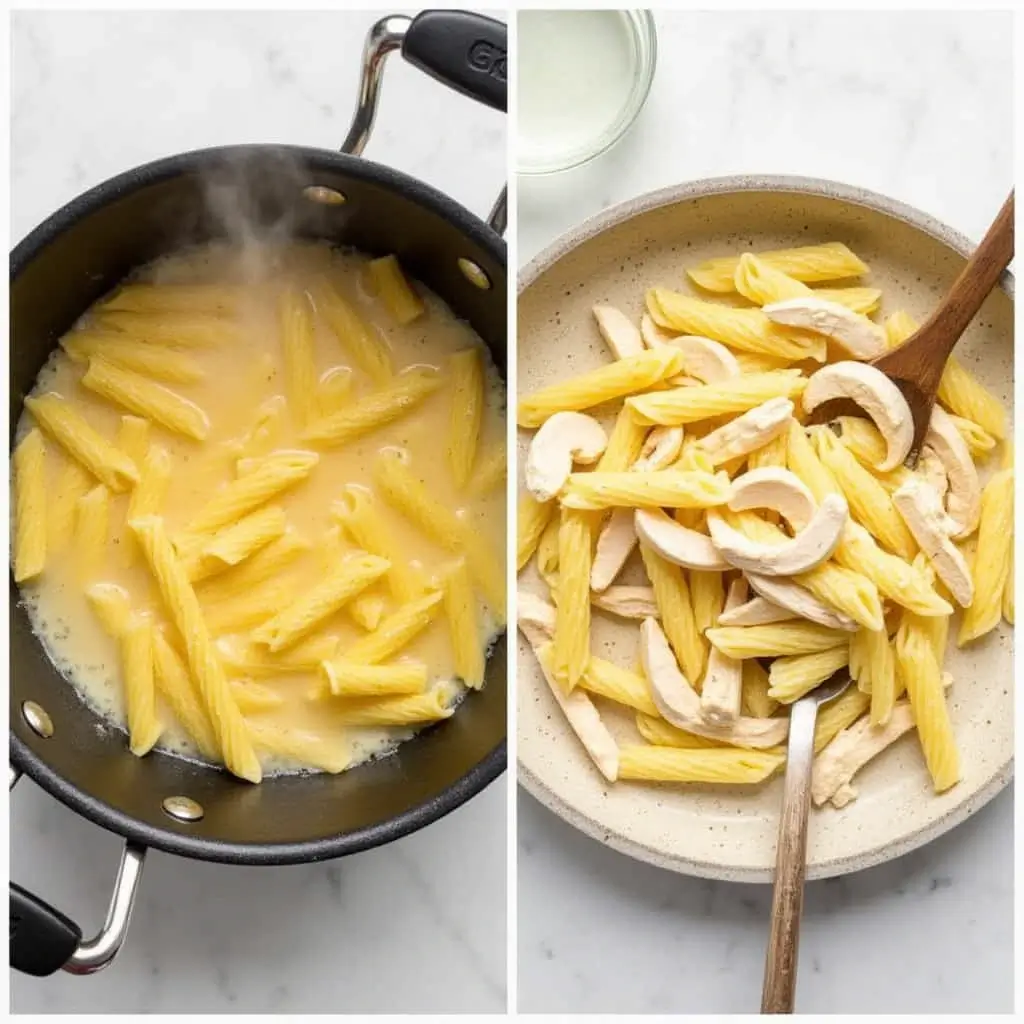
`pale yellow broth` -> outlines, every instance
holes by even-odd
[[[323,271],[389,344],[396,371],[411,365],[443,366],[452,353],[476,345],[485,352],[486,399],[476,463],[505,441],[505,396],[503,384],[479,336],[421,284],[414,285],[428,307],[426,314],[406,327],[397,326],[382,302],[366,290],[365,256],[313,243],[287,246],[211,247],[167,258],[138,275],[137,280],[181,284],[245,283],[246,300],[236,319],[244,325],[244,341],[184,350],[205,372],[199,383],[165,385],[200,406],[210,419],[208,440],[197,443],[152,424],[149,439],[170,451],[174,470],[162,513],[172,538],[217,489],[236,476],[237,444],[251,430],[261,405],[286,391],[277,302],[280,289],[291,281],[300,288]],[[446,459],[453,388],[448,380],[424,402],[398,421],[336,449],[301,442],[295,410],[287,410],[269,449],[317,450],[321,460],[306,481],[269,501],[285,510],[288,526],[312,546],[278,575],[297,596],[323,577],[329,556],[326,538],[337,522],[329,512],[345,485],[356,484],[372,490],[371,465],[381,449],[397,446],[407,451],[416,474],[439,501],[471,520],[503,566],[505,547],[504,485],[481,497],[458,491]],[[34,628],[56,665],[90,706],[123,729],[126,719],[118,644],[104,632],[84,593],[95,582],[117,583],[128,591],[136,608],[151,609],[157,621],[169,621],[142,555],[126,563],[127,494],[112,496],[109,535],[100,565],[89,569],[87,554],[72,542],[22,591]],[[267,723],[325,739],[344,739],[354,746],[353,764],[387,751],[414,733],[412,729],[341,726],[338,697],[313,697],[322,681],[313,673],[261,676],[253,680],[284,696],[284,704],[254,716]],[[68,399],[108,440],[115,440],[124,410],[90,392],[79,383],[86,367],[73,362],[59,348],[39,376],[34,393],[54,391]],[[443,612],[397,656],[425,662],[432,685],[456,677],[448,625]],[[419,563],[430,576],[454,557],[431,542],[376,495],[375,508],[411,563]],[[352,368],[352,398],[374,391],[372,381],[356,367],[327,323],[316,317],[316,365],[323,376],[341,367]],[[339,638],[339,652],[365,634],[343,608],[311,634]],[[166,729],[158,746],[190,758],[200,755],[162,703],[158,711]],[[53,500],[67,457],[50,438],[46,438],[47,493]],[[497,619],[480,597],[480,645],[488,647],[501,629]],[[307,766],[261,754],[264,772],[296,770]],[[369,592],[387,596],[386,614],[398,607],[381,580]],[[343,550],[354,548],[342,529]],[[32,424],[26,413],[22,433]]]

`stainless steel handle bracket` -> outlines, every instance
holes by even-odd
[[[128,840],[124,847],[105,922],[99,932],[91,939],[83,940],[63,968],[66,972],[77,975],[86,975],[94,973],[108,966],[116,956],[125,939],[135,901],[147,850],[143,847]]]
[[[371,27],[364,45],[358,98],[349,131],[339,150],[347,155],[361,156],[370,138],[376,117],[385,62],[390,54],[401,49],[405,35],[412,21],[408,16],[390,15],[380,19]],[[497,233],[503,235],[507,226],[507,184],[502,189],[487,218],[488,225]]]

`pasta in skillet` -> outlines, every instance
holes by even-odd
[[[951,360],[943,377],[930,447],[916,468],[882,469],[891,439],[871,420],[844,417],[826,426],[806,426],[804,396],[819,370],[861,365],[854,343],[884,349],[903,342],[917,327],[907,313],[895,312],[879,325],[870,319],[884,298],[880,290],[851,280],[870,271],[846,244],[832,243],[725,257],[686,269],[696,294],[651,287],[639,328],[612,306],[593,309],[600,332],[619,359],[519,399],[519,427],[534,431],[559,413],[614,412],[604,453],[595,465],[571,465],[554,494],[534,492],[529,474],[519,500],[518,570],[535,563],[549,595],[520,590],[519,625],[572,729],[606,780],[757,785],[784,767],[787,706],[846,668],[856,684],[820,711],[815,739],[813,802],[843,807],[857,794],[850,783],[858,770],[907,733],[914,734],[936,793],[956,785],[962,771],[945,693],[952,681],[942,670],[950,635],[959,644],[974,643],[1013,617],[1013,468],[1004,408],[961,363]],[[591,607],[640,619],[639,664],[616,665],[590,640]],[[810,318],[795,328],[786,318],[795,305],[827,310],[857,336],[825,335]],[[639,455],[676,430],[674,457],[667,465],[645,465]],[[1000,448],[1003,465],[990,474],[985,462]],[[531,439],[528,465],[545,454]],[[811,530],[830,539],[811,551]],[[624,344],[635,334],[645,347],[638,353]],[[968,515],[975,488],[981,513]],[[628,561],[631,585],[618,585]],[[931,509],[924,527],[917,507]]]
[[[260,245],[245,253],[220,244],[165,259],[96,304],[65,337],[28,398],[12,460],[14,491],[13,569],[35,628],[52,657],[89,705],[127,729],[129,749],[140,758],[157,748],[218,763],[250,783],[282,770],[341,771],[388,751],[426,725],[450,717],[467,690],[483,687],[488,648],[504,625],[504,414],[501,382],[482,342],[437,299],[407,278],[394,255],[373,260],[314,244]]]

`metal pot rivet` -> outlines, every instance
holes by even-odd
[[[50,738],[54,732],[54,727],[51,717],[39,704],[31,700],[25,700],[22,705],[22,714],[29,727],[39,736],[43,738]]]
[[[205,813],[203,807],[193,799],[183,796],[172,796],[165,798],[162,802],[162,809],[171,817],[182,822],[193,822],[201,820]]]
[[[338,190],[322,186],[308,186],[303,189],[303,196],[311,201],[326,205],[341,205],[347,202],[347,196]]]
[[[460,257],[457,261],[458,267],[467,280],[476,287],[482,290],[489,290],[492,286],[491,280],[484,270],[476,263],[468,259]]]

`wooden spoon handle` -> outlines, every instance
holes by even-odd
[[[929,323],[943,321],[943,336],[948,339],[948,353],[966,329],[1014,256],[1014,193],[1012,190],[983,239],[973,253],[943,301],[930,318]]]
[[[812,698],[798,701],[792,706],[783,801],[778,840],[771,923],[762,996],[761,1013],[792,1013],[794,1009],[800,923],[802,915],[815,724],[818,703]]]

